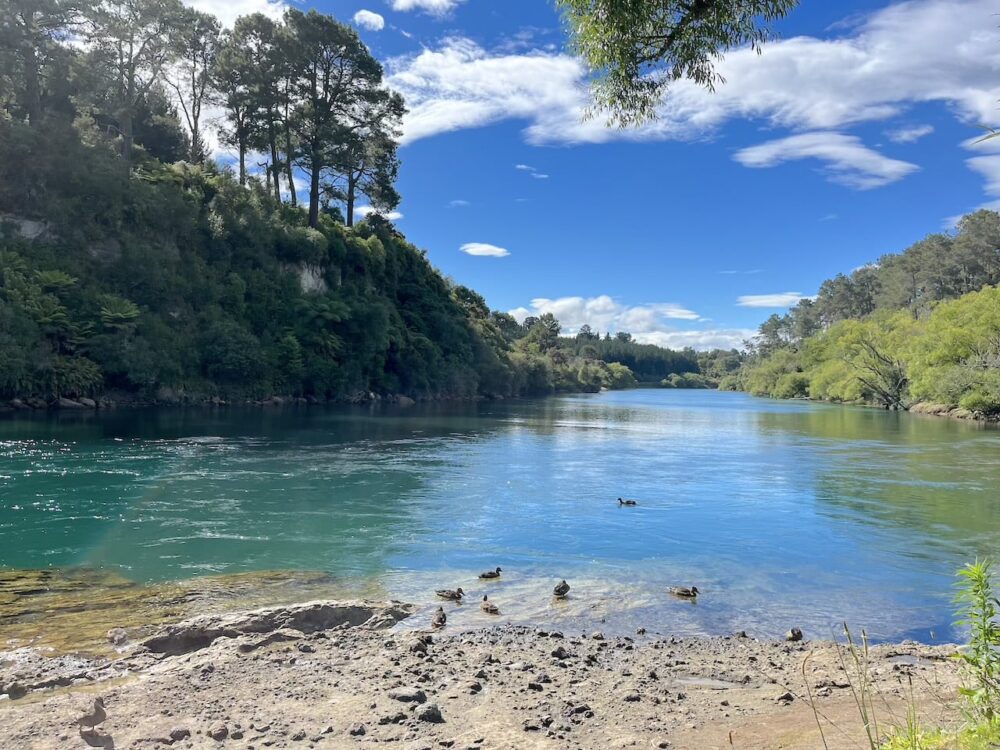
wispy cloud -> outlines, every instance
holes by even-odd
[[[382,212],[369,205],[363,205],[355,208],[355,214],[363,218],[367,217],[373,214],[378,214],[391,221],[397,221],[405,217],[401,212],[395,210],[386,212]]]
[[[385,21],[383,16],[377,13],[364,9],[356,12],[352,19],[357,26],[374,31],[379,31],[383,29],[385,25]]]
[[[886,131],[886,135],[893,143],[913,143],[934,132],[934,127],[930,125],[915,125]]]
[[[522,171],[534,172],[536,168],[526,164],[520,163],[515,165],[515,169]]]
[[[883,186],[901,179],[919,169],[917,165],[889,158],[865,146],[858,137],[832,132],[812,132],[782,138],[740,150],[734,156],[735,160],[746,167],[765,168],[796,160],[813,159],[820,161],[829,180],[855,189],[865,190]]]
[[[467,207],[471,205],[470,201],[462,199],[454,199],[449,202],[448,207],[454,208]]]
[[[471,256],[482,257],[493,257],[500,258],[509,256],[510,252],[505,248],[487,243],[476,242],[464,243],[460,248],[460,251]]]
[[[461,4],[465,0],[389,0],[389,3],[393,10],[404,12],[418,10],[436,16],[442,16],[447,14]]]
[[[785,292],[778,293],[755,295],[744,295],[739,297],[737,302],[738,306],[756,308],[786,308],[791,306],[804,299],[811,298],[798,292]]]
[[[761,273],[763,269],[735,270],[731,269],[729,270],[725,270],[719,271],[719,274],[724,275],[752,275]]]

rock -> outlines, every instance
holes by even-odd
[[[108,642],[115,646],[122,646],[128,639],[127,632],[122,627],[116,627],[107,631],[106,636]]]
[[[408,396],[401,394],[397,396],[397,403],[401,406],[405,407],[409,407],[415,405],[416,401]]]
[[[789,704],[794,701],[795,697],[791,692],[785,692],[775,698],[775,702],[785,705]]]
[[[440,708],[436,704],[430,703],[432,704],[427,704],[418,709],[416,713],[416,718],[421,721],[431,723],[443,723],[444,721]]]
[[[187,654],[207,647],[219,638],[235,638],[242,635],[269,634],[281,630],[298,632],[299,636],[342,627],[364,627],[370,629],[388,628],[411,615],[417,609],[412,605],[393,602],[384,604],[362,601],[330,602],[318,601],[294,605],[266,608],[243,613],[202,616],[169,626],[142,643],[150,652],[172,656]]]
[[[791,642],[797,642],[803,640],[803,634],[801,630],[797,627],[793,627],[787,632],[785,636],[785,640]]]
[[[605,635],[601,631],[596,631],[591,634],[591,639],[599,641],[605,640]]]
[[[357,723],[350,726],[348,732],[350,736],[364,736],[366,733],[366,729],[365,724]]]
[[[544,688],[540,683],[536,682],[529,682],[526,687],[530,690],[541,692]]]
[[[83,406],[90,409],[97,409],[97,403],[93,399],[82,397],[76,400]]]
[[[13,681],[1,687],[0,690],[0,694],[6,694],[10,699],[15,700],[24,697],[28,692],[27,688],[21,683],[17,681]]]
[[[394,714],[386,715],[378,719],[378,724],[382,726],[404,722],[408,718],[406,713],[400,711]]]
[[[226,739],[229,734],[229,730],[225,723],[220,722],[216,722],[209,727],[207,734],[212,739],[220,742]]]
[[[426,700],[426,694],[421,690],[417,688],[399,687],[388,690],[388,696],[393,699],[402,702],[424,703]]]
[[[78,410],[88,408],[78,401],[63,397],[61,397],[56,401],[55,406],[60,409],[71,410]]]
[[[562,646],[559,646],[551,652],[551,657],[561,660],[568,658],[571,654]]]
[[[189,738],[191,734],[190,730],[185,727],[176,727],[170,730],[169,736],[172,742],[177,742]]]
[[[641,699],[639,692],[633,691],[625,695],[624,700],[626,702],[639,702]]]

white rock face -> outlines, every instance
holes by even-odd
[[[300,287],[304,293],[324,293],[328,290],[328,286],[321,268],[305,264],[301,264],[298,269]]]

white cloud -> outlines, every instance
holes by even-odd
[[[530,174],[532,178],[542,180],[549,179],[549,174],[534,172]]]
[[[500,258],[509,256],[510,252],[505,248],[486,243],[474,242],[464,244],[460,247],[460,251],[472,256],[481,257],[495,257]]]
[[[401,212],[397,211],[382,212],[369,205],[363,205],[355,207],[354,212],[360,217],[365,218],[373,214],[378,214],[391,221],[397,221],[405,217]]]
[[[930,125],[917,125],[915,126],[902,127],[892,130],[886,131],[886,136],[892,141],[896,143],[913,143],[934,132],[934,127]]]
[[[675,349],[690,346],[696,349],[731,348],[740,346],[742,341],[752,337],[756,332],[748,329],[714,329],[680,330],[675,326],[678,320],[704,322],[709,320],[676,303],[656,303],[626,306],[606,294],[588,298],[577,296],[554,299],[540,298],[532,300],[529,306],[516,308],[508,312],[521,323],[525,318],[550,313],[560,321],[564,335],[573,335],[584,325],[589,325],[592,330],[603,332],[629,331],[640,343],[650,343]]]
[[[743,342],[751,339],[758,333],[752,329],[708,329],[689,331],[662,331],[639,334],[634,337],[641,343],[648,343],[672,349],[680,349],[688,347],[701,351],[716,349],[741,349]]]
[[[195,9],[215,16],[226,28],[231,28],[237,18],[255,13],[261,13],[275,20],[279,19],[287,6],[283,0],[184,0],[185,4]]]
[[[632,306],[623,305],[607,295],[588,298],[576,296],[553,299],[539,298],[531,300],[530,308],[520,307],[509,313],[521,321],[530,315],[537,316],[547,313],[554,315],[562,324],[567,333],[575,333],[583,324],[590,325],[592,329],[604,331],[626,331],[637,333],[649,332],[661,329],[665,320],[697,320],[700,315],[675,303],[655,303]]]
[[[357,26],[374,31],[379,31],[383,29],[385,25],[385,21],[383,16],[377,13],[364,9],[355,12],[352,20]]]
[[[762,273],[762,269],[750,269],[748,270],[727,270],[719,271],[719,274],[724,275],[750,275]]]
[[[742,307],[763,308],[784,308],[792,306],[801,300],[812,298],[797,292],[778,293],[757,295],[744,295],[739,297],[737,304]]]
[[[534,172],[537,168],[526,164],[520,163],[515,165],[515,169],[522,171]]]
[[[857,189],[864,190],[883,186],[896,181],[919,169],[916,165],[903,161],[891,159],[865,146],[858,137],[832,132],[812,132],[782,138],[740,150],[734,156],[735,160],[747,167],[760,168],[772,167],[789,161],[805,159],[816,159],[824,163],[827,176],[830,181]]]
[[[470,201],[462,199],[457,199],[450,201],[448,205],[453,208],[467,207],[471,205]]]
[[[405,126],[408,141],[459,128],[474,127],[505,119],[529,119],[525,135],[531,143],[601,142],[612,140],[689,138],[710,131],[732,118],[760,118],[776,126],[799,130],[839,128],[856,123],[897,116],[914,103],[936,101],[950,103],[964,119],[1000,124],[1000,111],[995,106],[1000,90],[995,70],[1000,66],[1000,48],[994,30],[985,22],[995,11],[995,0],[917,0],[895,4],[869,15],[851,34],[830,39],[799,37],[771,42],[760,56],[748,48],[730,52],[717,68],[727,81],[713,93],[686,80],[675,83],[661,109],[659,121],[626,131],[605,127],[600,118],[580,122],[588,101],[585,68],[574,58],[537,49],[521,54],[491,54],[467,38],[447,38],[438,50],[426,49],[416,55],[391,61],[389,83],[405,95],[412,111]]]
[[[749,49],[732,50],[719,64],[718,71],[727,81],[713,93],[686,80],[674,83],[656,121],[637,129],[606,128],[602,118],[581,119],[590,101],[585,67],[573,56],[537,48],[522,52],[488,51],[468,38],[448,37],[438,47],[389,61],[388,84],[405,95],[410,110],[404,122],[404,142],[507,120],[527,120],[524,137],[531,144],[601,143],[616,140],[664,140],[691,139],[710,134],[732,119],[754,119],[792,131],[827,131],[900,116],[919,103],[944,102],[965,122],[1000,125],[1000,78],[1000,44],[989,20],[996,11],[996,0],[913,0],[895,3],[866,15],[832,38],[796,37],[767,43],[760,55]],[[876,165],[874,183],[865,168],[851,167],[843,178],[859,187],[883,183],[908,167],[887,157],[867,155],[867,163]]]
[[[414,10],[419,10],[432,15],[441,16],[447,14],[465,0],[389,0],[389,4],[393,10],[404,12],[408,12]]]
[[[966,163],[969,167],[983,176],[986,180],[985,191],[992,199],[980,207],[1000,210],[1000,155],[989,154],[991,155],[978,156],[968,159]]]

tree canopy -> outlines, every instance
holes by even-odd
[[[596,109],[607,112],[611,122],[625,127],[655,118],[656,109],[670,83],[685,78],[710,88],[722,81],[715,64],[725,52],[746,44],[757,50],[770,38],[769,24],[785,15],[798,4],[797,0],[559,0],[569,30],[572,44],[595,75],[593,90]]]

